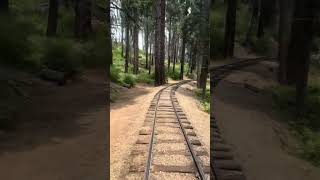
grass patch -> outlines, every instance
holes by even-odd
[[[205,93],[206,94],[203,94],[203,90],[202,89],[198,89],[195,91],[196,95],[198,98],[201,104],[204,111],[208,113],[210,113],[210,100],[211,102],[210,87],[208,83],[207,82],[207,87]]]
[[[116,83],[121,85],[124,83],[130,85],[134,85],[137,83],[154,84],[155,76],[154,72],[150,72],[152,73],[150,75],[149,72],[145,67],[145,61],[144,56],[145,58],[144,52],[143,50],[139,50],[139,54],[142,58],[139,59],[140,63],[139,64],[139,74],[135,75],[133,73],[133,65],[129,63],[128,73],[125,73],[124,67],[125,61],[121,54],[121,44],[113,44],[113,51],[112,49],[113,55],[113,64],[110,71],[111,80]]]
[[[150,85],[154,84],[155,78],[155,74],[153,73],[149,75],[147,72],[143,72],[139,74],[136,76],[136,81],[139,83],[143,83],[150,84]]]
[[[310,84],[308,88],[308,94],[306,100],[306,109],[302,117],[296,118],[295,116],[296,112],[295,97],[295,89],[287,87],[274,87],[272,90],[275,107],[281,114],[284,120],[289,124],[300,143],[300,148],[297,154],[301,157],[309,161],[316,166],[320,166],[320,120],[319,122],[320,114],[320,87],[314,84]]]
[[[123,78],[122,82],[130,86],[130,87],[134,87],[134,86],[136,83],[136,79],[133,75],[129,74],[125,74]]]

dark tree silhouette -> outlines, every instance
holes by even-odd
[[[235,31],[236,25],[236,16],[237,4],[237,0],[228,0],[228,6],[226,15],[225,32],[225,49],[224,56],[227,57],[232,57],[234,52]]]
[[[279,64],[278,79],[281,84],[287,84],[287,67],[289,62],[287,61],[289,42],[290,44],[291,24],[293,8],[293,0],[282,0],[280,1],[279,2],[280,11],[279,26],[279,47],[278,54]]]
[[[200,42],[201,48],[201,59],[202,61],[200,75],[198,85],[199,88],[202,88],[203,92],[203,95],[205,95],[207,80],[208,73],[208,69],[210,54],[210,49],[209,28],[209,12],[211,0],[204,0],[202,3],[201,12],[202,10],[201,25],[201,31],[200,29],[201,35],[201,44]]]
[[[302,0],[295,0],[294,17],[292,25],[291,42],[289,47],[288,60],[290,60],[289,72],[288,79],[290,84],[296,82],[296,94],[297,111],[299,114],[303,112],[305,101],[306,91],[308,79],[309,66],[310,62],[310,53],[314,31],[315,17],[317,8],[316,5],[316,0],[310,0],[306,1]]]
[[[133,31],[133,49],[134,53],[133,66],[133,72],[134,74],[138,74],[139,68],[139,56],[138,41],[138,37],[139,33],[138,26],[137,24],[134,24]]]
[[[74,1],[75,17],[75,26],[74,31],[75,33],[75,37],[79,39],[85,38],[89,37],[88,36],[92,31],[92,25],[91,18],[92,20],[91,7],[91,0],[76,0]]]
[[[9,10],[9,0],[1,0],[0,3],[0,12],[8,12]]]
[[[165,5],[166,0],[157,0],[156,3],[156,19],[155,38],[154,50],[155,62],[155,85],[161,85],[165,84],[165,69],[164,65],[165,53],[165,9],[166,3]]]
[[[47,36],[55,36],[57,32],[58,15],[59,1],[57,0],[50,0],[49,5],[48,23],[47,26]]]

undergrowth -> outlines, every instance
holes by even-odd
[[[132,64],[129,64],[128,71],[129,69],[128,73],[125,73],[125,71],[124,67],[125,61],[121,54],[121,47],[119,44],[115,44],[114,43],[112,53],[113,51],[113,65],[111,66],[110,73],[110,78],[112,82],[122,85],[126,84],[127,85],[133,86],[137,83],[141,83],[150,84],[150,85],[154,84],[154,80],[155,76],[153,70],[149,75],[149,71],[145,68],[145,64],[141,63],[139,68],[139,72],[137,75],[133,74],[133,68]],[[140,59],[140,62],[144,62],[144,53],[141,49],[139,52]]]
[[[300,143],[300,147],[299,152],[297,152],[299,156],[309,161],[316,166],[320,166],[320,120],[319,122],[320,114],[320,87],[314,84],[310,84],[308,88],[306,100],[306,105],[305,110],[302,116],[296,117],[295,93],[295,89],[288,87],[275,87],[272,89],[275,108],[280,111],[282,115],[284,120],[289,124]]]
[[[203,90],[202,89],[198,89],[195,91],[196,95],[198,98],[201,104],[204,111],[208,113],[210,113],[210,100],[211,102],[210,86],[208,82],[207,84],[205,94],[203,94]]]

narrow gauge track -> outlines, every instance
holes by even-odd
[[[213,82],[211,87],[215,88],[222,79],[223,79],[231,73],[236,70],[242,69],[242,68],[257,64],[258,63],[263,61],[267,61],[274,62],[275,58],[269,57],[259,57],[257,58],[246,59],[242,58],[234,58],[234,59],[236,62],[216,67],[212,67],[210,68],[211,76],[211,82]]]
[[[203,180],[210,179],[210,158],[208,153],[197,138],[196,134],[179,104],[175,95],[175,91],[182,85],[191,81],[187,80],[166,87],[159,91],[154,97],[149,108],[145,121],[144,126],[139,132],[139,137],[131,153],[131,158],[129,172],[125,179],[142,179],[146,180],[153,179],[175,179],[194,180],[199,179]]]
[[[274,61],[276,58],[260,57],[259,58],[245,59],[236,58],[237,62],[232,63],[216,67],[210,68],[210,76],[211,98],[211,104],[210,127],[210,138],[211,136],[210,142],[211,146],[210,147],[210,154],[211,158],[210,165],[212,173],[212,179],[217,180],[245,180],[246,178],[244,174],[240,165],[235,161],[233,156],[232,149],[226,142],[223,138],[221,134],[220,130],[217,125],[216,119],[214,113],[214,90],[219,83],[223,79],[234,71],[253,65],[263,61]]]

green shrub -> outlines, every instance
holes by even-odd
[[[302,146],[302,150],[300,153],[301,156],[314,164],[314,165],[319,166],[320,166],[320,134],[318,133],[316,133],[311,130],[307,128],[304,128],[300,134],[300,139],[302,143],[301,148]]]
[[[70,40],[60,39],[48,39],[45,43],[45,48],[44,53],[42,58],[45,65],[50,69],[63,72],[67,74],[68,75],[72,76],[80,72],[82,66],[81,61],[81,48],[77,48],[75,43],[74,42]]]
[[[115,83],[120,83],[121,81],[121,79],[120,70],[113,65],[110,67],[110,80]]]
[[[263,38],[252,37],[249,43],[252,50],[257,53],[263,55],[270,55],[272,52],[272,48],[273,44],[271,36],[266,34]]]
[[[320,128],[320,124],[319,120],[320,116],[320,101],[319,97],[320,93],[320,89],[318,86],[311,84],[308,88],[307,93],[305,110],[302,116],[296,118],[296,111],[295,90],[294,88],[286,87],[274,87],[272,90],[275,107],[282,113],[283,117],[282,119],[287,120],[289,125],[291,126],[295,133],[298,139],[301,144],[301,150],[299,153],[301,157],[309,161],[318,166],[320,166],[320,133],[319,135]]]
[[[203,91],[202,89],[198,89],[195,91],[196,95],[200,101],[201,104],[204,111],[208,113],[210,113],[210,99],[211,101],[210,89],[211,88],[207,87],[204,95],[203,96]]]
[[[107,66],[108,62],[108,52],[106,49],[107,45],[105,44],[107,43],[102,40],[91,40],[82,44],[81,49],[82,47],[82,52],[83,56],[82,61],[83,61],[83,65],[87,67],[96,67]]]
[[[29,36],[33,30],[33,26],[25,22],[17,20],[15,17],[12,17],[0,15],[0,22],[1,20],[0,27],[1,31],[0,32],[0,47],[1,51],[0,56],[0,62],[16,66],[22,67],[26,67],[33,66],[26,60],[28,56],[29,57],[32,52],[32,48],[28,39],[28,35]]]
[[[129,74],[125,74],[123,80],[122,79],[123,83],[130,85],[132,88],[136,83],[136,81],[133,75]]]
[[[168,74],[169,77],[174,80],[179,80],[180,78],[180,71],[177,70],[177,67],[176,70],[174,72],[170,70]]]
[[[150,74],[150,75],[147,73],[143,73],[145,72],[141,73],[136,76],[136,80],[138,83],[142,83],[153,84],[154,82],[154,77],[153,75],[155,74]]]

